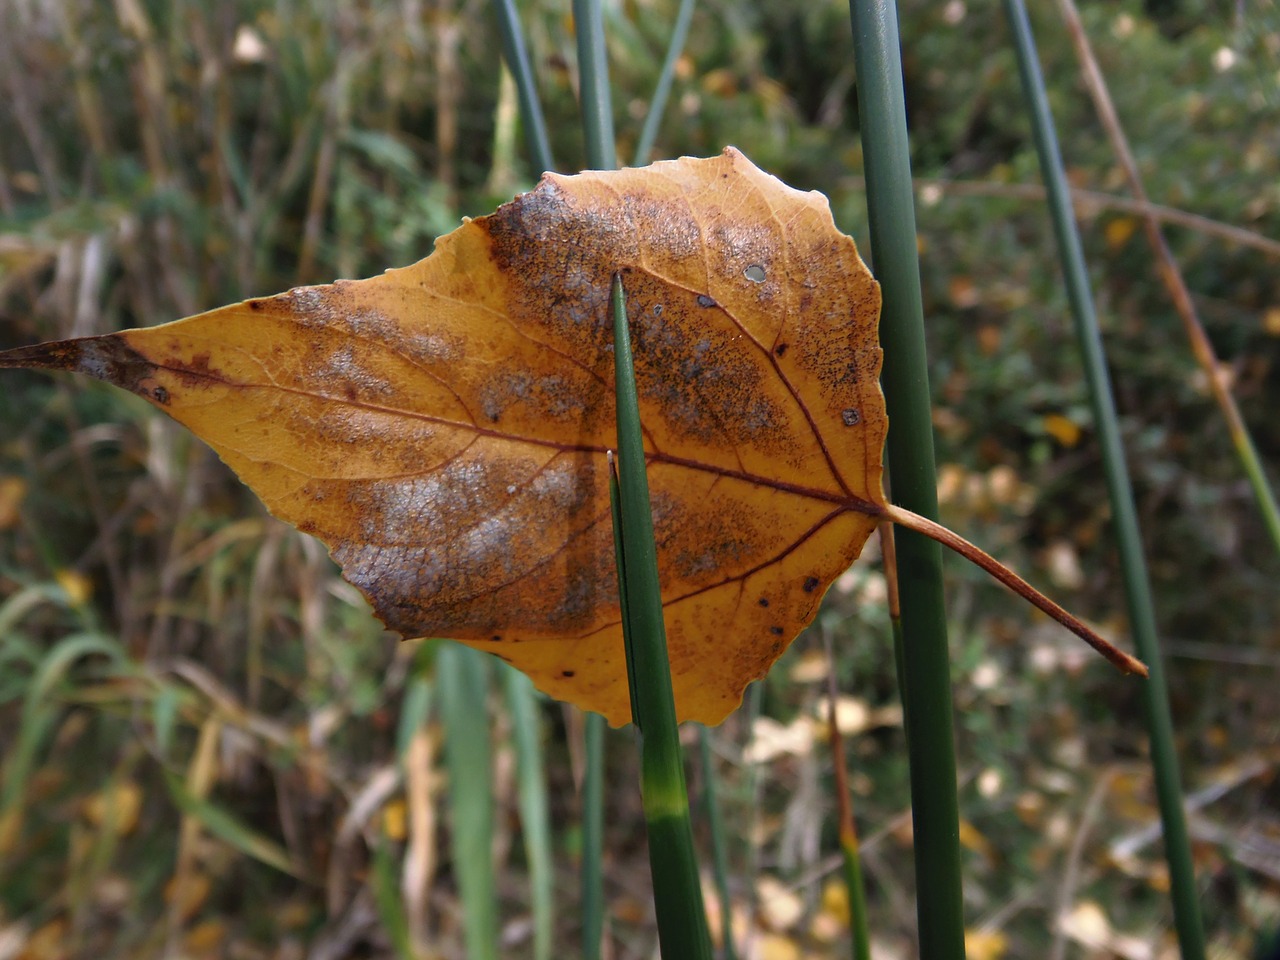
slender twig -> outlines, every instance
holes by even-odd
[[[1211,342],[1200,321],[1181,272],[1155,217],[1148,212],[1142,216],[1145,232],[1158,261],[1160,274],[1181,319],[1195,359],[1204,372],[1211,391],[1225,419],[1230,437],[1262,513],[1264,523],[1276,550],[1280,552],[1280,509],[1237,404],[1219,370],[1219,362]],[[1149,203],[1141,175],[1073,0],[1056,0],[1080,63],[1083,78],[1114,152],[1125,174],[1131,192],[1140,202]]]
[[[1273,257],[1280,257],[1280,242],[1251,230],[1166,205],[1072,187],[1068,194],[1078,214],[1087,215],[1100,211],[1112,211],[1152,217],[1161,222],[1181,227],[1259,251]],[[1046,189],[1039,183],[1004,183],[992,181],[914,178],[917,194],[932,190],[943,196],[1008,198],[1022,200],[1042,201],[1046,199]],[[848,178],[855,183],[862,178]]]
[[[1054,937],[1049,960],[1064,960],[1066,948],[1065,926],[1063,922],[1080,887],[1082,862],[1086,840],[1097,820],[1116,773],[1115,768],[1104,771],[1095,783],[1082,812],[1066,858],[1054,905]]]
[[[898,579],[896,549],[893,523],[889,521],[881,521],[878,526],[881,548],[883,570],[886,581],[887,602],[895,660],[895,668],[898,676],[902,675],[904,670],[902,621]],[[907,710],[906,689],[901,687],[900,693],[904,714],[904,721]],[[904,734],[907,728],[904,722]]]

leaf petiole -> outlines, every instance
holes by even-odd
[[[891,503],[883,507],[883,516],[894,523],[928,537],[969,560],[1082,639],[1114,665],[1124,672],[1147,677],[1149,672],[1144,663],[1114,646],[1069,612],[1037,590],[1017,574],[975,545],[947,528],[925,517]]]

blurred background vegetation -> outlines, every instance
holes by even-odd
[[[551,873],[543,875],[521,834],[522,751],[505,689],[466,713],[435,686],[437,647],[387,637],[315,543],[272,520],[209,451],[139,401],[98,384],[7,372],[0,401],[0,957],[458,957],[465,948],[447,790],[466,779],[438,714],[470,718],[495,806],[489,829],[503,955],[535,956],[531,902],[552,890],[555,954],[576,953],[581,716],[540,700],[534,727],[545,755]],[[301,283],[367,275],[426,256],[435,237],[533,184],[490,5],[474,0],[371,2],[5,0],[0,15],[0,347],[152,324]],[[993,0],[905,1],[901,12],[945,520],[1122,640],[1126,632],[1102,476],[1005,25]],[[1083,226],[1149,550],[1213,956],[1241,958],[1280,912],[1280,569],[1134,216],[1052,8],[1032,10]],[[961,562],[949,563],[971,957],[1164,957],[1172,936],[1135,687]],[[1266,464],[1280,472],[1280,7],[1273,0],[1088,3],[1082,12],[1154,200],[1207,219],[1169,224],[1167,232]],[[739,936],[768,960],[846,955],[829,755],[824,736],[822,633],[833,639],[876,946],[886,956],[909,954],[914,926],[906,768],[881,575],[869,554],[836,584],[817,623],[713,738]],[[864,242],[865,214],[848,10],[841,1],[704,0],[698,7],[653,158],[712,154],[731,143],[790,184],[827,193],[841,227]],[[649,957],[655,944],[630,734],[610,733],[605,889],[610,957]],[[631,157],[675,17],[676,0],[620,0],[606,9],[620,156]],[[582,155],[569,5],[538,0],[521,5],[558,158],[574,167]]]

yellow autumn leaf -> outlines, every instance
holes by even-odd
[[[26,494],[27,490],[26,483],[21,477],[13,476],[1,476],[0,481],[0,532],[12,527],[18,522],[20,505]]]
[[[658,162],[646,168],[544,177],[536,189],[440,238],[431,257],[375,278],[309,287],[222,308],[162,326],[0,352],[0,365],[84,372],[139,394],[205,439],[277,516],[320,539],[387,626],[405,637],[446,636],[490,653],[525,671],[541,689],[620,724],[631,719],[607,487],[606,453],[614,444],[613,335],[607,302],[613,278],[620,275],[627,296],[677,717],[717,724],[815,615],[826,588],[846,570],[880,520],[902,524],[959,551],[1072,629],[1127,671],[1145,670],[973,545],[935,523],[887,502],[880,484],[887,422],[880,388],[879,289],[850,239],[836,229],[825,197],[791,189],[730,148],[716,158]]]
[[[1041,423],[1042,429],[1060,443],[1063,447],[1072,448],[1079,443],[1082,433],[1081,428],[1072,420],[1060,414],[1054,413],[1043,416]]]
[[[121,781],[110,785],[85,799],[82,810],[84,817],[95,827],[109,829],[122,836],[132,832],[138,822],[143,796],[142,790],[138,784],[132,781]]]
[[[1133,217],[1118,217],[1109,221],[1104,228],[1105,239],[1108,247],[1113,250],[1117,249],[1125,244],[1137,229],[1138,223]]]

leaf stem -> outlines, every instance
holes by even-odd
[[[1114,646],[1069,612],[1037,590],[1017,574],[975,545],[942,525],[890,503],[883,514],[894,523],[928,537],[968,559],[1082,639],[1122,671],[1146,677],[1149,672],[1145,664]]]

